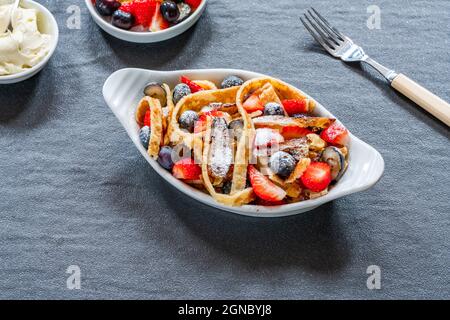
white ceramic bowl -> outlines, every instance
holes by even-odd
[[[138,135],[139,127],[135,120],[134,113],[138,102],[142,97],[143,87],[150,81],[164,82],[172,87],[178,83],[180,75],[185,75],[193,79],[207,79],[219,84],[227,75],[234,74],[246,80],[263,75],[256,73],[242,70],[222,69],[188,70],[174,71],[156,71],[130,68],[120,70],[112,74],[106,81],[103,88],[103,94],[106,102],[121,123],[140,152],[158,174],[177,189],[189,196],[207,205],[227,211],[249,216],[262,217],[278,217],[292,215],[311,210],[323,204],[346,195],[365,190],[374,185],[380,178],[384,170],[384,161],[380,154],[372,147],[350,133],[349,158],[349,167],[338,183],[332,188],[328,194],[317,199],[279,206],[270,207],[249,205],[238,207],[225,206],[217,202],[210,196],[192,187],[173,177],[171,173],[162,168],[156,161],[150,158],[141,143]],[[334,116],[317,102],[316,114],[329,117]]]
[[[206,8],[207,0],[203,0],[202,2],[195,12],[182,22],[174,26],[164,30],[156,32],[137,32],[120,29],[114,26],[99,15],[94,6],[91,0],[85,0],[86,5],[92,17],[99,27],[111,35],[119,39],[130,42],[139,43],[151,43],[163,41],[174,37],[184,32],[196,23]]]
[[[36,2],[28,0],[20,0],[20,6],[24,8],[32,8],[37,10],[38,14],[38,27],[41,33],[48,34],[52,36],[52,40],[51,45],[49,52],[46,57],[35,66],[24,71],[19,73],[4,76],[0,76],[0,84],[10,84],[20,82],[30,78],[42,70],[46,65],[52,56],[57,46],[59,35],[59,31],[57,23],[52,13],[46,8],[40,4]]]

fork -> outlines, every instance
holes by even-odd
[[[329,54],[346,62],[364,62],[371,66],[375,69],[389,82],[392,87],[410,99],[450,127],[450,105],[446,102],[403,74],[395,72],[395,71],[385,67],[368,56],[360,46],[356,44],[348,37],[343,34],[334,27],[313,8],[304,13],[304,18],[300,17],[301,22],[313,37]]]

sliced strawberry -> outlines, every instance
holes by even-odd
[[[150,128],[151,124],[151,117],[150,110],[147,110],[144,117],[144,126],[149,126]]]
[[[185,0],[184,2],[186,3],[194,10],[200,6],[202,0]]]
[[[262,111],[264,110],[264,106],[261,101],[258,95],[254,94],[253,94],[244,102],[243,106],[247,113],[251,113],[259,110]]]
[[[200,178],[201,172],[201,167],[197,164],[195,164],[194,160],[190,158],[186,158],[181,160],[180,160],[174,164],[172,171],[173,176],[178,179],[189,180],[197,180]]]
[[[194,133],[198,133],[202,132],[206,130],[206,122],[207,116],[205,115],[201,115],[197,121],[195,122],[194,127]]]
[[[306,188],[314,192],[318,192],[322,191],[328,187],[332,180],[330,167],[327,163],[321,162],[312,162],[307,168],[301,177],[301,181]]]
[[[122,3],[120,7],[120,10],[125,12],[130,13],[132,14],[133,12],[133,2],[125,2],[127,3]]]
[[[255,145],[258,149],[271,146],[274,145],[284,142],[284,138],[276,129],[264,128],[257,128],[255,134]]]
[[[132,3],[134,4],[133,11],[137,24],[139,24],[147,28],[150,27],[151,21],[152,23],[152,18],[155,14],[157,6],[157,4],[160,5],[154,0],[136,0]],[[158,10],[159,12],[159,7]]]
[[[227,113],[219,110],[209,110],[211,111],[202,112],[202,115],[216,117],[225,117]]]
[[[331,126],[323,130],[320,136],[323,140],[333,145],[342,146],[347,145],[348,143],[349,137],[349,133],[347,129],[342,125],[337,123],[333,123]]]
[[[135,25],[140,25],[148,29],[151,23],[152,19],[155,12],[157,3],[156,0],[134,0],[134,1],[123,3],[120,7],[121,11],[127,12],[133,14],[135,21]]]
[[[303,137],[307,135],[308,134],[313,133],[312,131],[306,128],[303,128],[295,126],[285,126],[287,127],[283,127],[281,131],[281,135],[287,140],[291,139],[295,139]]]
[[[206,130],[206,123],[207,115],[201,115],[197,121],[195,122],[194,129],[194,133],[198,133],[202,132]]]
[[[282,103],[285,110],[288,114],[290,116],[301,113],[307,113],[308,111],[308,105],[307,100],[290,99],[288,100],[283,100]]]
[[[180,79],[181,82],[187,84],[189,87],[192,93],[193,93],[205,90],[201,87],[201,86],[195,83],[188,78],[184,76],[181,76]]]
[[[250,180],[253,190],[258,197],[264,200],[272,202],[280,201],[285,198],[286,192],[281,188],[277,186],[273,183],[252,165],[248,165],[248,171]]]
[[[155,8],[152,20],[151,19],[150,31],[155,32],[167,29],[170,26],[168,22],[162,16],[160,8],[161,4],[160,2],[156,1]]]

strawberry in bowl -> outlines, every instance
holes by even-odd
[[[101,16],[105,21],[120,29],[136,32],[158,32],[168,29],[181,23],[191,16],[199,7],[202,3],[202,0],[178,0],[176,1],[166,0],[91,0],[97,14]]]

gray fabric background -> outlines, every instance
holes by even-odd
[[[263,1],[211,0],[204,15],[195,27],[177,38],[155,45],[135,45],[119,41],[100,31],[91,19],[82,1],[70,0],[41,1],[54,12],[60,25],[61,36],[58,50],[48,66],[41,74],[26,82],[0,87],[0,298],[293,298],[450,298],[449,253],[450,212],[449,171],[449,129],[393,91],[373,71],[335,61],[320,50],[299,23],[298,17],[308,6],[307,1]],[[379,150],[386,161],[385,174],[377,185],[367,191],[340,199],[311,212],[288,218],[259,220],[221,212],[199,204],[171,188],[147,165],[103,101],[101,90],[104,81],[111,72],[124,67],[138,67],[162,70],[223,67],[242,68],[276,76],[299,87],[313,96],[344,122],[353,133]],[[426,1],[353,1],[314,1],[316,8],[364,47],[375,59],[412,77],[450,102],[449,46],[450,4],[448,0]],[[374,263],[382,269],[382,290],[369,291],[366,287],[366,268]],[[77,3],[82,9],[82,30],[69,30],[66,26],[67,6]],[[82,290],[67,290],[65,269],[70,265],[79,265],[82,273]],[[368,4],[377,4],[381,9],[381,30],[369,30],[366,25]]]

